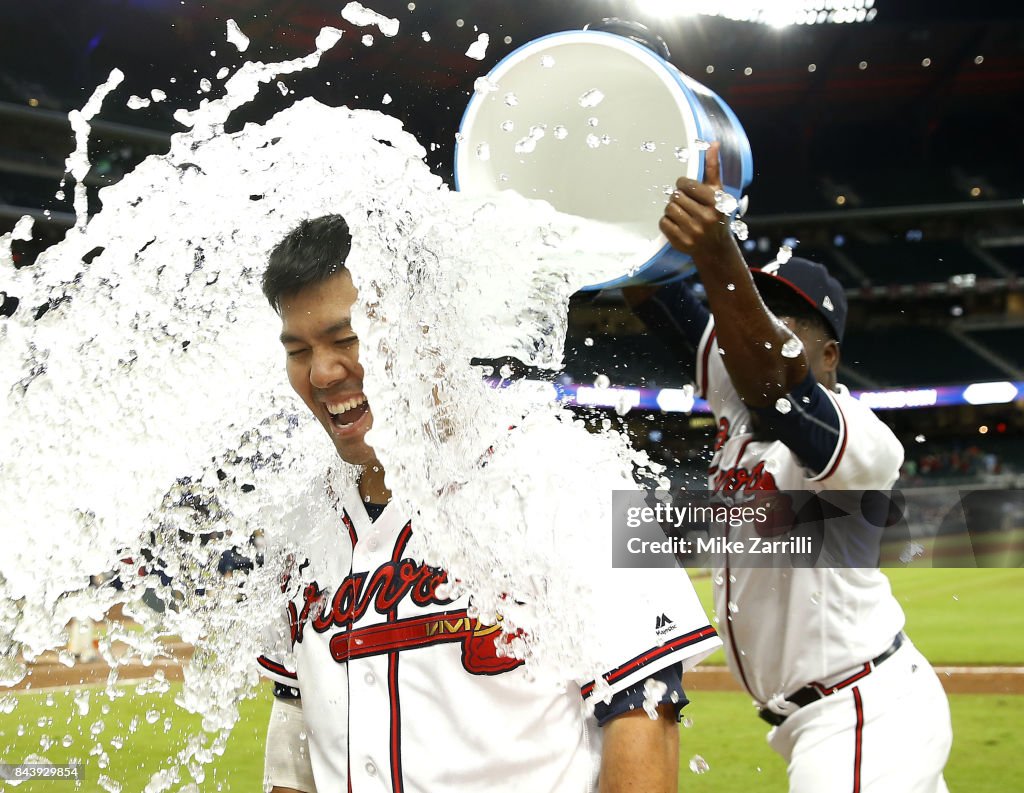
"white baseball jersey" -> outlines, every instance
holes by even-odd
[[[714,571],[716,605],[730,667],[754,698],[765,707],[777,696],[790,694],[815,681],[834,681],[857,669],[889,647],[904,624],[904,615],[884,574],[878,568],[824,568],[754,569],[728,566]],[[817,399],[826,398],[835,410],[836,425],[816,470],[811,470],[781,441],[754,440],[751,413],[735,391],[718,350],[713,320],[709,320],[698,349],[696,382],[718,420],[718,433],[709,474],[709,490],[721,493],[760,490],[801,491],[891,489],[903,460],[903,448],[890,429],[841,385],[835,393],[816,383]],[[800,399],[790,404],[790,410],[801,410]]]
[[[353,485],[340,499],[335,532],[309,551],[325,578],[310,581],[307,568],[299,567],[289,582],[288,623],[293,646],[294,670],[287,669],[278,659],[263,656],[258,661],[266,677],[300,689],[314,777],[320,793],[345,790],[432,793],[439,791],[592,791],[600,760],[600,730],[583,705],[594,693],[594,681],[568,681],[559,689],[534,681],[521,661],[496,652],[497,628],[485,626],[467,612],[468,598],[446,599],[444,572],[411,559],[405,551],[414,528],[394,501],[372,522]],[[675,575],[650,576],[646,571],[608,570],[607,607],[595,609],[592,629],[617,637],[621,663],[604,674],[613,693],[637,684],[659,669],[682,661],[686,669],[721,645],[687,580]],[[650,601],[660,604],[655,611],[638,611],[632,603]]]

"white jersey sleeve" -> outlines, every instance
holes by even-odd
[[[608,687],[599,686],[596,680],[582,682],[581,692],[585,702],[597,694],[602,699],[643,681],[659,670],[677,663],[682,663],[684,672],[694,667],[722,644],[697,597],[688,577],[678,569],[653,570],[614,568],[604,578],[601,588],[595,588],[594,628],[613,637],[612,645],[616,653],[612,666],[601,675]]]

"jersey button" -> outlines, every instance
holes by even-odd
[[[376,776],[377,772],[377,769],[375,765],[372,761],[368,761],[365,765],[365,770],[368,776]]]
[[[371,672],[367,672],[364,677],[364,680],[367,685],[373,685],[376,681],[375,675]]]

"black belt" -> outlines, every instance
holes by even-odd
[[[895,636],[893,643],[884,651],[851,676],[829,687],[818,684],[807,685],[784,700],[799,708],[824,698],[835,693],[870,673],[873,668],[881,664],[896,652],[903,644],[904,636],[901,632]],[[760,718],[774,726],[779,726],[786,720],[787,716],[765,708],[759,711]]]

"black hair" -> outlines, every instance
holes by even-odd
[[[785,285],[758,280],[757,286],[763,301],[770,311],[777,317],[790,317],[800,323],[810,327],[821,334],[822,338],[838,341],[835,332],[827,320],[816,308]]]
[[[314,219],[304,220],[275,246],[268,259],[268,265],[262,277],[262,291],[272,307],[280,314],[282,299],[295,294],[309,286],[321,283],[345,269],[345,263],[351,249],[352,237],[347,223],[341,215],[327,215]]]

